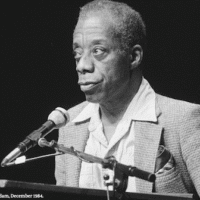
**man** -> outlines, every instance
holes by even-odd
[[[64,128],[60,129],[58,143],[68,147],[72,146],[77,150],[102,158],[114,156],[117,161],[125,165],[131,165],[152,173],[156,173],[156,179],[155,184],[135,177],[129,177],[127,189],[128,192],[196,193],[200,194],[200,107],[199,105],[173,99],[156,94],[142,74],[143,56],[146,48],[145,44],[146,34],[145,25],[139,13],[134,10],[124,3],[120,3],[107,0],[97,0],[87,4],[81,9],[78,21],[73,34],[73,49],[76,62],[76,68],[78,75],[78,83],[86,98],[86,101],[70,109],[69,108],[70,122]],[[81,162],[78,158],[68,155],[56,156],[56,164],[55,175],[58,185],[101,189],[105,189],[103,176],[110,173],[110,169],[103,169],[100,164],[94,163]],[[164,148],[165,152],[170,152],[170,156],[160,168],[157,166],[160,157],[159,152]]]

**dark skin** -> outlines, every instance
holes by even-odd
[[[142,78],[142,73],[139,68],[143,55],[143,51],[141,45],[136,45],[131,48],[127,54],[123,54],[119,52],[119,44],[114,39],[110,33],[111,26],[111,22],[108,17],[96,14],[95,15],[91,14],[78,22],[74,32],[73,43],[73,49],[75,54],[76,64],[76,68],[78,75],[78,83],[81,89],[85,94],[87,102],[99,103],[101,118],[104,129],[104,133],[108,141],[109,142],[115,131],[116,127],[124,114],[130,102],[136,93],[140,85]]]

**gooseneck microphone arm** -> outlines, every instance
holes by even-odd
[[[122,164],[116,161],[115,157],[112,156],[104,159],[82,152],[75,150],[74,147],[69,147],[71,148],[66,147],[62,144],[58,144],[54,139],[50,142],[49,142],[44,138],[40,138],[39,142],[38,140],[38,144],[41,148],[46,146],[52,148],[54,148],[57,152],[61,152],[64,154],[66,153],[77,157],[83,161],[91,163],[96,163],[101,164],[103,168],[108,168],[114,171],[114,177],[112,185],[113,185],[113,190],[115,194],[115,189],[118,193],[122,194],[126,191],[127,187],[128,179],[129,176],[133,176],[150,182],[155,182],[156,177],[155,174],[153,174],[135,167]]]
[[[75,150],[73,147],[68,148],[63,145],[59,144],[55,141],[53,140],[50,142],[49,142],[44,138],[40,138],[39,142],[38,140],[38,144],[40,147],[44,147],[45,146],[53,148],[59,152],[66,153],[77,157],[83,161],[91,163],[97,163],[101,164],[103,168],[108,168],[112,170],[113,170],[114,166],[119,170],[128,176],[133,176],[150,182],[154,182],[156,178],[155,174],[142,170],[136,167],[132,166],[125,165],[118,162],[117,162],[113,156],[106,158],[103,159],[86,153]]]
[[[23,141],[19,143],[17,147],[4,158],[1,164],[2,167],[6,166],[7,164],[19,156],[24,153],[28,150],[36,145],[37,145],[38,141],[40,138],[45,136],[52,131],[52,130],[57,129],[65,125],[69,121],[69,117],[66,110],[60,107],[59,107],[52,111],[48,117],[48,121],[47,121],[38,129],[34,131],[26,137]]]
[[[18,147],[21,151],[21,153],[24,153],[25,152],[36,145],[37,145],[38,140],[42,137],[43,137],[49,133],[55,126],[55,123],[53,121],[49,120],[43,124],[42,127],[37,130],[33,131],[32,133],[27,136],[25,140],[19,143]]]
[[[26,137],[23,141],[19,143],[17,147],[6,156],[3,160],[1,164],[2,167],[6,166],[7,164],[19,156],[27,151],[31,148],[37,145],[37,143],[40,137],[47,134],[55,125],[55,123],[54,122],[49,120],[45,124],[44,123],[40,129],[34,131]],[[46,129],[45,128],[45,127],[50,127]]]

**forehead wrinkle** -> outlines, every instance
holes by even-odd
[[[103,27],[98,26],[94,26],[88,25],[90,26],[85,26],[81,25],[83,26],[77,26],[74,32],[73,36],[80,34],[82,35],[101,34],[105,35],[105,33],[106,29]]]
[[[75,31],[74,37],[73,44],[76,45],[81,41],[82,45],[84,43],[90,42],[92,45],[97,44],[106,43],[106,42],[108,38],[106,36],[104,31],[100,28],[98,28],[98,31],[96,28],[90,28],[92,29],[82,30],[82,29]],[[94,31],[92,30],[94,29]]]

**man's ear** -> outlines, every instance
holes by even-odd
[[[130,59],[131,63],[130,68],[133,69],[137,68],[141,63],[143,58],[143,51],[142,47],[138,44],[136,44],[136,46],[135,44],[131,50],[130,55]]]

